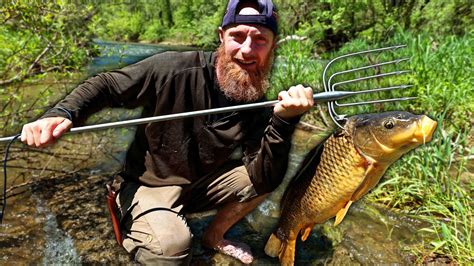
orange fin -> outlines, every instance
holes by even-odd
[[[312,229],[314,225],[314,223],[309,225],[307,226],[309,227],[304,228],[303,231],[301,238],[302,241],[306,241],[306,240],[310,234]]]
[[[265,250],[264,248],[266,254],[271,257],[277,257],[279,254],[283,244],[281,240],[277,237],[275,233],[273,233],[269,238],[265,246]]]
[[[292,239],[294,240],[288,240],[286,244],[282,245],[282,249],[279,255],[279,260],[281,265],[294,265],[295,257],[295,253],[296,239]]]
[[[273,257],[279,257],[280,265],[294,265],[295,253],[296,239],[288,240],[280,240],[274,232],[269,238],[265,246],[265,252],[268,256]]]
[[[334,226],[336,226],[340,223],[341,223],[350,207],[353,201],[348,201],[348,203],[341,209],[340,209],[336,215],[336,217],[335,221]]]

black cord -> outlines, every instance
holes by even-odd
[[[2,223],[5,209],[6,208],[6,204],[7,194],[6,196],[7,190],[7,163],[8,155],[10,147],[15,140],[21,136],[21,134],[17,134],[19,135],[15,135],[12,140],[8,143],[5,152],[3,162],[4,177],[3,184],[3,189],[2,202],[2,206],[0,214],[0,224]]]

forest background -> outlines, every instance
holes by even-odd
[[[439,0],[363,0],[329,1],[275,0],[279,10],[281,43],[277,53],[277,62],[272,75],[272,88],[267,95],[273,99],[278,91],[298,83],[310,85],[317,91],[322,90],[320,74],[327,60],[343,53],[394,44],[407,44],[404,54],[412,58],[407,65],[414,73],[394,79],[416,85],[398,95],[418,96],[416,101],[394,105],[394,109],[401,108],[418,113],[425,113],[438,120],[440,126],[432,143],[405,157],[390,170],[378,188],[369,195],[368,200],[425,220],[431,225],[423,229],[434,237],[411,249],[421,263],[431,257],[443,256],[460,263],[473,262],[473,158],[474,74],[473,70],[474,22],[472,0],[443,1]],[[213,50],[218,46],[217,30],[225,9],[226,1],[184,0],[169,0],[147,1],[93,1],[5,1],[0,8],[0,132],[3,137],[19,133],[23,124],[38,117],[89,75],[87,65],[102,52],[97,45],[97,40],[105,41],[178,44]],[[16,170],[16,176],[8,193],[15,194],[15,189],[31,186],[32,178],[49,178],[79,170],[91,156],[98,153],[111,157],[114,151],[124,149],[107,141],[109,132],[87,135],[87,142],[95,148],[77,153],[74,147],[81,141],[66,137],[60,152],[52,149],[46,151],[15,145],[9,159],[10,169]],[[319,127],[331,127],[323,109],[316,109],[303,119]],[[91,119],[90,123],[113,120],[117,112],[105,111]],[[393,107],[377,106],[347,110],[350,113],[385,110]],[[45,164],[43,159],[52,156],[63,165]]]

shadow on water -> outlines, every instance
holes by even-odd
[[[4,222],[0,227],[0,264],[14,263],[31,264],[124,263],[130,263],[130,258],[123,249],[116,244],[106,204],[104,184],[111,180],[111,172],[120,166],[109,159],[103,158],[87,170],[36,180],[34,184],[17,195],[8,199],[8,207]],[[410,259],[403,251],[403,245],[418,241],[417,229],[421,226],[420,222],[362,202],[355,204],[342,224],[334,228],[329,220],[325,225],[316,225],[307,241],[297,243],[296,263],[300,265],[317,264],[392,264],[409,263]],[[284,182],[271,196],[252,213],[230,230],[227,237],[247,243],[251,246],[255,256],[257,265],[277,265],[279,260],[265,256],[263,249],[268,237],[278,221],[279,212],[278,204],[289,178],[294,174],[306,151],[320,139],[311,132],[298,130],[293,141],[294,149],[290,157],[290,167]],[[138,46],[109,43],[102,44],[105,54],[110,53],[110,57],[99,58],[94,61],[89,71],[93,73],[123,63],[131,63],[158,52],[160,48],[147,45]],[[213,217],[208,213],[194,215],[188,219],[195,238],[193,245],[194,257],[192,262],[196,265],[223,264],[239,265],[239,263],[227,257],[202,248],[200,242],[202,233]],[[123,150],[115,154],[123,158]],[[123,51],[124,55],[117,55],[115,51]],[[118,141],[128,141],[129,136]]]

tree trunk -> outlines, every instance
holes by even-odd
[[[164,0],[164,18],[166,22],[167,27],[171,27],[175,25],[174,24],[172,13],[172,10],[170,0]]]
[[[408,4],[403,15],[404,23],[404,29],[407,30],[410,28],[411,24],[411,18],[412,12],[416,2],[415,0],[411,0]]]

